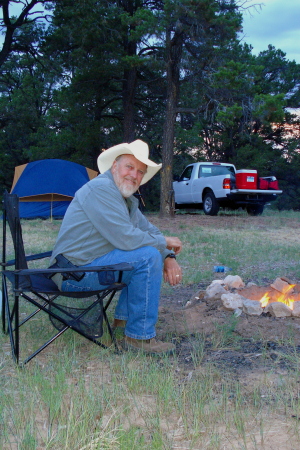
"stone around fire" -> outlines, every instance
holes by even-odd
[[[296,303],[295,301],[293,305],[292,316],[295,317],[300,317],[300,302],[298,301]]]
[[[245,283],[243,281],[240,276],[236,275],[228,275],[224,280],[224,284],[229,287],[227,288],[234,289],[239,289],[245,287]]]
[[[243,306],[243,298],[241,295],[233,293],[226,293],[221,296],[222,303],[225,309],[226,308],[228,310],[235,310],[238,308],[242,308]]]
[[[205,296],[204,297],[205,299],[214,300],[218,300],[221,298],[222,294],[224,294],[228,292],[221,284],[217,283],[211,283],[213,284],[209,285],[205,292]]]
[[[272,316],[277,317],[288,317],[292,315],[292,311],[288,306],[281,302],[272,302],[265,307],[264,312],[269,312]]]
[[[244,312],[249,315],[258,315],[258,316],[262,314],[263,310],[259,301],[247,299],[246,298],[243,302],[243,312]]]

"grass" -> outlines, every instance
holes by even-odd
[[[223,449],[299,449],[300,389],[300,359],[296,348],[297,337],[291,335],[289,342],[278,342],[290,346],[291,352],[279,355],[293,368],[281,372],[274,367],[247,374],[241,379],[230,370],[222,370],[210,363],[203,363],[205,352],[205,335],[193,335],[189,364],[184,365],[179,354],[173,357],[155,358],[129,352],[117,354],[110,350],[100,350],[69,330],[24,368],[17,368],[12,361],[7,336],[1,334],[0,375],[0,448],[4,450],[39,450],[43,449],[108,450]],[[184,286],[210,282],[214,277],[212,265],[223,264],[229,266],[246,281],[272,280],[278,275],[287,275],[299,279],[300,240],[297,235],[297,226],[300,222],[300,213],[266,211],[262,217],[245,219],[245,215],[236,213],[234,224],[229,229],[224,214],[224,227],[212,217],[211,226],[196,225],[191,229],[182,224],[178,228],[178,234],[185,246],[179,261],[184,269]],[[52,248],[60,225],[59,221],[36,221],[25,221],[23,225],[25,244],[32,253],[45,251]],[[239,318],[233,316],[223,325],[216,324],[215,333],[211,337],[212,347],[216,351],[239,346],[239,336],[234,333]],[[41,322],[37,320],[27,329],[25,345],[33,348],[39,337],[51,332],[49,321],[45,316]],[[163,290],[172,296],[173,289],[165,285]],[[166,234],[175,234],[167,229]]]
[[[184,225],[180,235],[184,243],[184,249],[181,256],[181,262],[185,270],[185,283],[193,283],[208,282],[211,278],[211,273],[214,265],[223,265],[231,267],[233,271],[249,281],[255,276],[254,281],[260,282],[267,277],[272,279],[284,273],[288,273],[298,278],[300,277],[300,267],[298,263],[300,255],[300,244],[296,230],[288,225],[292,220],[296,227],[299,226],[300,217],[299,213],[287,211],[283,212],[266,211],[265,215],[261,217],[261,225],[257,227],[257,218],[247,218],[247,227],[241,226],[238,220],[244,217],[244,213],[236,213],[226,214],[236,217],[236,226],[231,229],[226,228],[218,229],[213,228],[213,220],[211,228],[205,227],[196,227],[189,231]],[[295,240],[298,245],[295,247]],[[281,232],[277,233],[280,228]]]

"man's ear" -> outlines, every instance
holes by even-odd
[[[117,164],[117,162],[115,159],[111,167],[112,174],[114,172]]]

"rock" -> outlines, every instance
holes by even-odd
[[[238,289],[244,287],[245,287],[245,283],[242,280],[240,276],[236,275],[228,275],[224,280],[225,285],[226,285],[231,289]]]
[[[219,284],[216,283],[209,285],[205,292],[204,299],[209,300],[216,300],[221,299],[222,294],[228,293],[227,292],[223,286]]]
[[[271,285],[272,288],[283,294],[285,294],[288,292],[293,293],[293,285],[287,282],[281,278],[276,278],[276,279]]]
[[[194,302],[190,300],[189,301],[188,300],[184,306],[184,308],[188,308],[194,305]]]
[[[241,309],[243,306],[243,297],[238,294],[232,293],[226,293],[221,296],[221,300],[223,305],[227,310],[231,310],[235,311],[238,307],[239,308]]]
[[[287,277],[286,276],[282,276],[279,278],[284,281],[291,285],[295,285],[296,283]]]
[[[191,306],[202,301],[204,298],[205,292],[202,290],[200,290],[191,296],[191,297],[186,303],[184,307],[186,308]]]
[[[246,286],[246,288],[250,288],[251,287],[256,286],[258,285],[254,282],[248,282]]]
[[[243,302],[243,312],[244,312],[249,315],[256,315],[258,316],[262,314],[263,310],[259,301],[247,299],[246,298]]]
[[[293,317],[300,317],[300,301],[297,301],[293,303],[293,307],[292,314]]]
[[[264,312],[268,312],[274,317],[287,317],[292,316],[292,311],[288,306],[281,302],[271,302],[273,303],[269,303],[264,309]]]
[[[239,317],[242,313],[242,309],[238,308],[234,310],[234,316]]]

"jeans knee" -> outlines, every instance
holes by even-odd
[[[147,260],[155,266],[157,266],[160,268],[162,265],[162,258],[161,253],[154,247],[152,247],[148,246],[150,247],[145,247],[145,251],[144,256]]]
[[[154,258],[155,259],[161,257],[161,255],[159,251],[154,247],[152,247],[148,246],[150,247],[145,247],[149,253],[149,256]]]

